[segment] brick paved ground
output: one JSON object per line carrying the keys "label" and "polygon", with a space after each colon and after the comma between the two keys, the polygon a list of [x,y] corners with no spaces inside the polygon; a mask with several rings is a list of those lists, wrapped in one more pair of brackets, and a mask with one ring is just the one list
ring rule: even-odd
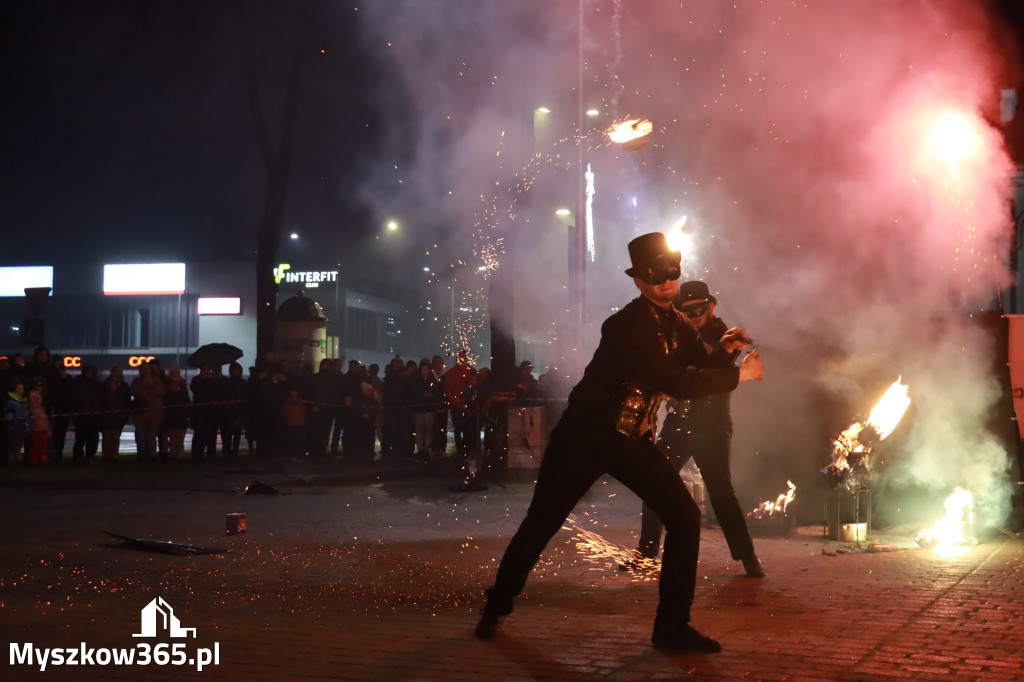
{"label": "brick paved ground", "polygon": [[[41,672],[5,661],[4,679],[130,679],[554,680],[789,679],[1024,679],[1024,539],[991,537],[957,559],[941,559],[915,546],[910,529],[894,529],[871,540],[899,543],[898,552],[869,553],[823,539],[820,527],[801,527],[786,537],[756,540],[769,574],[763,581],[742,578],[717,528],[704,531],[694,625],[723,642],[723,653],[709,656],[669,656],[648,646],[657,590],[654,579],[622,573],[564,530],[556,537],[496,641],[479,643],[471,635],[481,594],[530,497],[529,483],[493,484],[486,492],[454,492],[442,476],[403,477],[397,467],[388,482],[338,469],[329,476],[258,471],[243,466],[199,469],[184,466],[81,474],[60,471],[43,476],[6,471],[0,491],[4,523],[0,545],[0,625],[7,640],[42,647],[133,647],[140,643],[140,609],[159,594],[185,626],[197,628],[198,638],[186,640],[190,648],[219,646],[220,664],[200,672],[184,667],[60,667]],[[582,527],[617,545],[633,546],[637,519],[637,501],[613,480],[599,484],[577,509]],[[103,535],[104,531],[217,546],[234,551],[216,556],[179,557],[129,549]],[[283,496],[239,496],[233,491],[254,479],[254,473],[280,485]],[[245,511],[249,529],[245,535],[224,535],[225,514]]]}

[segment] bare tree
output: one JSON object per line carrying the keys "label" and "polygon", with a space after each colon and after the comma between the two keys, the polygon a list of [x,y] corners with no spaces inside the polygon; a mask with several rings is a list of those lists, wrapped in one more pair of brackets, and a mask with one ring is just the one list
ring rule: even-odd
{"label": "bare tree", "polygon": [[276,262],[288,191],[288,185],[297,134],[301,78],[307,55],[301,41],[296,41],[291,54],[278,139],[275,147],[261,89],[262,80],[253,39],[248,28],[242,3],[234,5],[241,35],[244,77],[261,157],[267,173],[267,182],[264,192],[264,206],[257,233],[256,289],[257,293],[257,357],[262,358],[266,352],[274,349],[276,329],[276,299],[278,288],[273,272]]}

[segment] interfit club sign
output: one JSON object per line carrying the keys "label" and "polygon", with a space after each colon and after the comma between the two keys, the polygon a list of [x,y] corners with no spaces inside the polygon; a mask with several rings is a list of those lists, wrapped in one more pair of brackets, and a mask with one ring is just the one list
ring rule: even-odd
{"label": "interfit club sign", "polygon": [[281,263],[273,270],[276,284],[287,283],[294,283],[301,284],[306,288],[315,288],[319,287],[321,283],[327,283],[336,282],[339,274],[337,270],[329,271],[301,271],[293,270],[291,265],[286,263]]}

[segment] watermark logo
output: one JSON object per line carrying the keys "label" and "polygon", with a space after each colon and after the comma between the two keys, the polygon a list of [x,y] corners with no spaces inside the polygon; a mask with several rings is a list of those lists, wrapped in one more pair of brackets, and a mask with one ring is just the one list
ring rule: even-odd
{"label": "watermark logo", "polygon": [[179,638],[196,637],[196,628],[182,628],[178,618],[174,615],[173,608],[161,597],[157,597],[141,610],[141,618],[142,632],[133,635],[133,637],[156,637],[159,630],[168,634],[173,638]]}
{"label": "watermark logo", "polygon": [[[219,642],[215,642],[212,647],[190,647],[184,642],[151,644],[147,642],[141,642],[131,647],[112,648],[89,646],[85,641],[69,647],[39,647],[32,643],[11,642],[9,650],[9,662],[10,666],[23,665],[35,667],[42,673],[49,666],[194,666],[197,671],[202,671],[205,667],[220,665]],[[197,628],[183,628],[173,609],[162,597],[157,596],[141,609],[141,632],[133,634],[132,638],[148,638],[167,637],[180,639],[197,638]]]}

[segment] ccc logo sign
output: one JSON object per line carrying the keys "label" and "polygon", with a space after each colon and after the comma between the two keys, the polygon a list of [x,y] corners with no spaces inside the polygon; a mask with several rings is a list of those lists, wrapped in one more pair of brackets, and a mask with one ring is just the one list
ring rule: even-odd
{"label": "ccc logo sign", "polygon": [[[137,368],[143,364],[155,359],[155,356],[148,356],[143,355],[139,356],[129,356],[128,361],[129,366],[133,368]],[[63,360],[63,364],[65,368],[81,368],[82,364],[82,360],[81,356],[65,356]]]}

